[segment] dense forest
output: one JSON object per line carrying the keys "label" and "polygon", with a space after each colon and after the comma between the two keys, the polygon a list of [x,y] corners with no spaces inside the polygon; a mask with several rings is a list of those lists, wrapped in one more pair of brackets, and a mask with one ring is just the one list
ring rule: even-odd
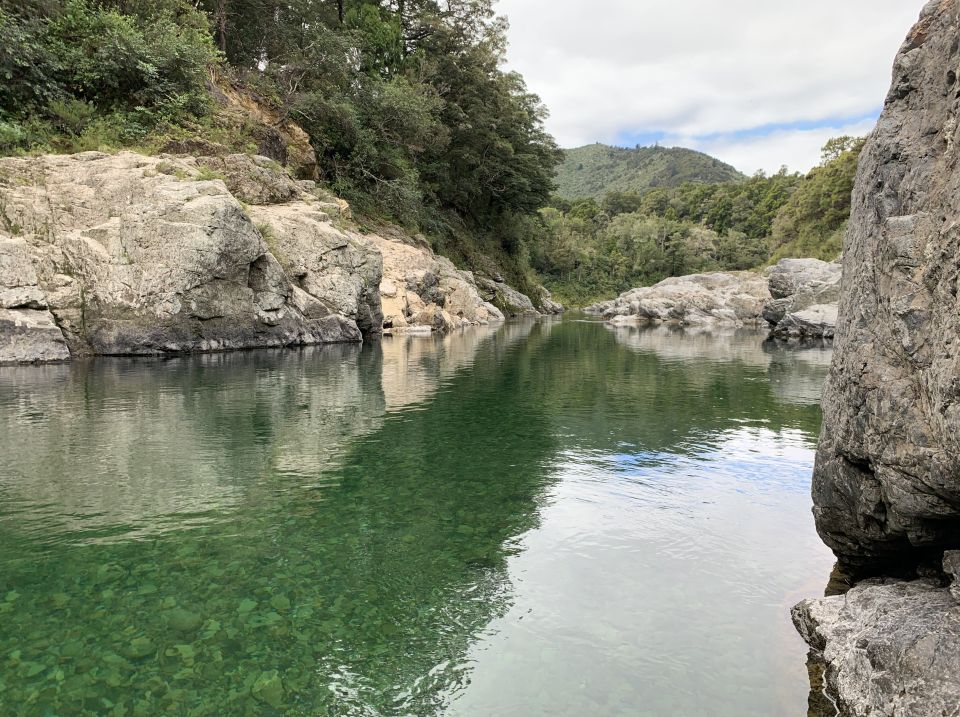
{"label": "dense forest", "polygon": [[361,0],[143,0],[0,0],[0,147],[0,151],[71,151],[129,146],[150,152],[172,137],[191,135],[221,139],[210,76],[213,69],[305,128],[317,153],[323,178],[362,214],[427,232],[439,247],[460,255],[476,250],[516,269],[513,279],[522,285],[525,277],[520,247],[538,224],[537,213],[550,196],[559,152],[543,125],[545,110],[516,73],[502,71],[506,25],[493,12],[493,0],[392,0],[388,2]]}
{"label": "dense forest", "polygon": [[771,176],[760,174],[744,181],[707,184],[689,182],[676,187],[652,189],[644,193],[611,191],[600,201],[590,197],[573,201],[557,198],[541,212],[546,232],[532,249],[532,265],[561,299],[579,305],[672,276],[719,269],[752,269],[787,256],[814,257],[832,261],[841,253],[842,235],[850,210],[850,198],[862,140],[843,136],[826,143],[820,164],[806,175],[791,174],[785,169]]}
{"label": "dense forest", "polygon": [[845,137],[826,147],[823,164],[804,177],[785,173],[746,179],[720,161],[690,150],[653,148],[629,150],[594,145],[567,153],[558,183],[586,199],[557,198],[557,168],[564,157],[544,127],[546,109],[516,73],[504,71],[506,21],[496,15],[491,0],[0,0],[0,154],[129,149],[152,153],[176,140],[200,137],[236,151],[249,151],[245,127],[224,122],[217,94],[226,86],[239,90],[305,130],[318,158],[320,179],[352,203],[361,222],[393,222],[426,235],[437,250],[472,270],[504,273],[517,288],[537,297],[532,285],[539,280],[574,305],[671,275],[716,268],[751,268],[790,253],[831,258],[838,253],[859,145]]}
{"label": "dense forest", "polygon": [[593,198],[600,200],[609,192],[628,192],[641,193],[656,187],[674,187],[689,183],[712,184],[747,179],[735,168],[701,152],[679,147],[646,147],[624,148],[597,143],[577,148],[564,150],[564,159],[558,168],[556,195],[568,199]]}

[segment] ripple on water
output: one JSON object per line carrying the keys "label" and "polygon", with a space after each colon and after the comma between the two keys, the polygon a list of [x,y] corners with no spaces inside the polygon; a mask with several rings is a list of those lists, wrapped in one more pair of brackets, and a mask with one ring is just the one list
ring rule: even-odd
{"label": "ripple on water", "polygon": [[820,588],[832,562],[813,530],[807,491],[820,415],[816,403],[830,356],[765,347],[760,334],[614,330],[594,322],[521,323],[438,338],[399,337],[375,345],[225,354],[168,360],[103,359],[65,366],[0,368],[0,705],[11,715],[566,715],[762,715],[803,713],[807,689],[803,647],[788,623],[787,608],[797,597]]}

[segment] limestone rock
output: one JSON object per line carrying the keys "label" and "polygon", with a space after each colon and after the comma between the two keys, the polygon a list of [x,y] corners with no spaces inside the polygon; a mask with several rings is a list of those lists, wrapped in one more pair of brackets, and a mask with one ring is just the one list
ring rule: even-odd
{"label": "limestone rock", "polygon": [[779,339],[832,338],[835,330],[836,316],[836,305],[839,298],[842,269],[841,264],[824,262],[816,259],[798,259],[788,258],[781,261],[766,271],[772,299],[763,306],[763,318],[772,325],[771,336]]}
{"label": "limestone rock", "polygon": [[267,245],[292,282],[327,307],[329,313],[336,313],[354,322],[364,334],[378,334],[383,330],[379,291],[383,268],[383,259],[374,242],[359,234],[339,230],[331,223],[328,215],[303,202],[296,202],[271,206],[249,207],[250,216],[266,235]]}
{"label": "limestone rock", "polygon": [[766,279],[758,274],[750,272],[716,272],[669,278],[653,286],[633,289],[622,294],[615,300],[599,303],[584,309],[589,313],[597,313],[616,323],[667,323],[685,325],[725,324],[733,326],[754,325],[760,323],[763,307],[770,297]]}
{"label": "limestone rock", "polygon": [[[369,243],[336,235],[324,213],[312,211],[312,203],[299,200],[261,209],[300,214],[296,231],[283,232],[279,250],[299,274],[287,273],[248,214],[219,178],[208,179],[194,158],[148,157],[128,152],[111,155],[89,152],[76,155],[0,159],[0,200],[4,209],[0,238],[0,300],[6,310],[49,310],[74,354],[149,354],[358,340],[361,332],[379,332],[379,253]],[[18,331],[36,331],[39,347],[51,332],[37,316],[11,323]],[[25,343],[19,338],[17,360],[44,360],[52,351],[43,348],[33,357],[22,354]],[[286,213],[276,224],[285,227]],[[244,166],[239,159],[231,167]]]}
{"label": "limestone rock", "polygon": [[960,276],[960,150],[957,119],[960,109],[956,72],[960,67],[956,39],[960,33],[957,0],[929,2],[896,58],[893,84],[877,126],[861,154],[853,198],[851,221],[844,242],[844,270],[836,337],[836,353],[823,401],[825,420],[818,450],[813,489],[815,519],[821,536],[844,562],[876,566],[911,561],[923,550],[956,547],[960,528],[960,309],[956,284]]}
{"label": "limestone rock", "polygon": [[477,278],[477,286],[484,292],[485,298],[488,302],[497,307],[504,313],[511,316],[536,316],[540,314],[530,297],[514,289],[504,282],[501,277],[497,279],[491,278]]}
{"label": "limestone rock", "polygon": [[448,259],[435,255],[426,242],[400,236],[385,231],[382,235],[368,235],[369,239],[383,256],[383,280],[378,287],[383,311],[383,328],[392,333],[433,330],[441,333],[472,325],[485,325],[504,320],[502,312],[482,297],[472,273],[459,270]]}
{"label": "limestone rock", "polygon": [[55,322],[49,311],[25,308],[19,309],[0,308],[0,363],[19,363],[61,361],[71,357],[62,332]]}
{"label": "limestone rock", "polygon": [[803,339],[832,339],[834,335],[838,311],[836,304],[817,304],[798,311],[789,312],[772,330],[770,335],[776,338]]}
{"label": "limestone rock", "polygon": [[914,717],[955,714],[960,697],[960,604],[950,590],[931,578],[907,582],[877,579],[861,582],[844,595],[804,601],[793,608],[792,615],[795,626],[812,650],[811,658],[824,666],[827,688],[845,717]]}
{"label": "limestone rock", "polygon": [[548,315],[555,315],[555,316],[563,314],[565,310],[563,305],[553,300],[551,292],[544,287],[540,287],[540,303],[541,311]]}
{"label": "limestone rock", "polygon": [[275,204],[293,201],[299,198],[303,191],[298,183],[275,161],[267,157],[238,154],[231,154],[224,156],[203,156],[195,159],[199,167],[221,175],[229,191],[238,199],[248,204],[257,205]]}

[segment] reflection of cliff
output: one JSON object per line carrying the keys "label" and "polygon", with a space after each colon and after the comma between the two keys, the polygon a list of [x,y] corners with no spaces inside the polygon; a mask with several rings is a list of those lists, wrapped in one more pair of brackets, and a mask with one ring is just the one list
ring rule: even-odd
{"label": "reflection of cliff", "polygon": [[[427,365],[424,409],[384,413],[384,395],[413,400],[381,367],[381,361],[404,361],[405,346],[321,349],[308,352],[231,354],[157,364],[113,360],[30,372],[3,372],[4,394],[19,411],[5,411],[2,453],[19,461],[2,487],[35,517],[58,516],[65,525],[47,524],[50,539],[42,544],[22,540],[22,515],[0,520],[0,555],[18,555],[18,561],[0,560],[0,569],[28,610],[0,623],[0,642],[12,644],[19,633],[32,635],[20,653],[27,669],[5,673],[5,697],[20,703],[42,686],[51,659],[74,687],[45,697],[52,712],[79,714],[86,694],[106,694],[104,680],[117,686],[113,701],[130,711],[135,694],[146,714],[300,713],[440,715],[447,697],[467,676],[461,659],[474,635],[505,609],[510,584],[506,564],[516,537],[535,526],[555,444],[543,403],[524,386],[537,371],[537,351],[549,328],[514,324],[478,342],[467,335],[459,348],[438,340],[415,349],[417,370]],[[167,528],[141,540],[90,541],[78,528],[117,526],[117,522]],[[70,623],[70,646],[106,667],[91,671],[46,649],[63,640],[65,618]],[[191,524],[192,514],[161,520],[159,512],[196,513],[216,509],[218,520]]]}
{"label": "reflection of cliff", "polygon": [[637,351],[656,354],[661,360],[682,362],[701,361],[728,362],[737,361],[749,366],[767,367],[770,362],[769,355],[763,350],[762,341],[756,338],[766,335],[754,330],[725,328],[685,328],[673,326],[640,327],[634,326],[613,326],[605,323],[605,328],[613,333],[618,343]]}
{"label": "reflection of cliff", "polygon": [[[284,351],[213,354],[167,360],[111,359],[41,367],[10,367],[0,370],[0,451],[4,461],[0,489],[18,501],[52,507],[47,521],[63,521],[69,529],[109,530],[115,535],[145,534],[168,527],[157,519],[178,514],[176,525],[182,527],[186,513],[201,523],[210,511],[222,511],[259,496],[263,477],[273,474],[316,481],[337,466],[351,439],[380,428],[386,411],[424,401],[445,381],[472,364],[474,354],[498,332],[483,328],[445,337],[402,337],[369,347],[339,345]],[[497,342],[520,340],[530,329],[530,324],[501,327]]]}
{"label": "reflection of cliff", "polygon": [[599,323],[563,324],[555,329],[550,343],[559,354],[575,351],[578,360],[553,362],[556,386],[550,400],[557,405],[551,413],[564,423],[563,431],[580,440],[598,441],[597,448],[614,449],[625,445],[652,451],[696,450],[699,437],[729,427],[732,421],[760,425],[775,430],[794,427],[814,438],[819,427],[819,385],[827,369],[824,349],[778,349],[764,344],[765,333],[747,330],[687,330],[669,327],[611,327]]}
{"label": "reflection of cliff", "polygon": [[433,335],[403,334],[385,337],[382,342],[382,385],[388,411],[400,409],[424,400],[459,371],[470,368],[480,347],[491,342],[500,347],[510,346],[526,338],[534,326],[534,320],[526,320],[493,327],[482,326],[441,336]]}

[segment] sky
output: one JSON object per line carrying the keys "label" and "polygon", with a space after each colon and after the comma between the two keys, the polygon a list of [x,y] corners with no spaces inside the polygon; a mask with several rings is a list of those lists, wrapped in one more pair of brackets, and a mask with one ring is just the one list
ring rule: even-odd
{"label": "sky", "polygon": [[818,163],[823,142],[838,135],[865,135],[873,128],[889,86],[894,56],[926,0],[604,0],[499,0],[497,11],[510,19],[508,67],[523,74],[530,90],[538,94],[551,112],[546,125],[563,148],[598,142],[627,146],[654,144],[689,147],[709,153],[750,175],[760,169],[772,174],[785,164],[792,171],[806,171]]}

